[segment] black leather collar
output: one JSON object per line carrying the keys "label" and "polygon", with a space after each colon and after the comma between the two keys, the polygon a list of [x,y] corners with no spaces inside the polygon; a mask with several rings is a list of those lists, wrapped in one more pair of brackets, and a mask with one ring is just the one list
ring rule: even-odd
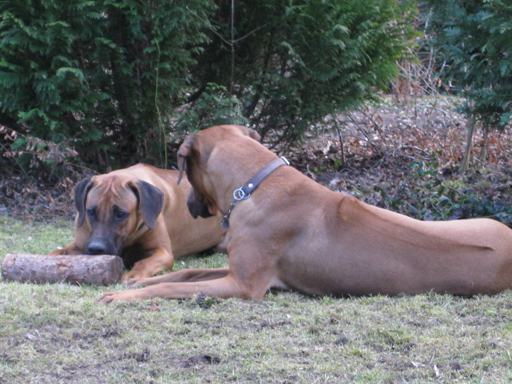
{"label": "black leather collar", "polygon": [[236,204],[240,201],[249,198],[251,194],[265,178],[269,175],[275,170],[281,166],[285,165],[289,165],[288,160],[283,156],[274,160],[268,164],[255,175],[242,187],[237,189],[233,192],[234,202],[230,206],[222,221],[222,226],[225,230],[229,228],[229,218],[232,211]]}

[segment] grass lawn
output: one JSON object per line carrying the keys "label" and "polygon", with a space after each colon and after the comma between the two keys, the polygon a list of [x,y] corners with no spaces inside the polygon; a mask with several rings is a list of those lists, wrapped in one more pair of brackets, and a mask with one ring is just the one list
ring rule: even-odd
{"label": "grass lawn", "polygon": [[[263,301],[224,300],[199,297],[193,299],[168,301],[160,299],[107,305],[96,302],[104,291],[126,289],[121,285],[111,287],[19,284],[0,281],[0,383],[224,383],[228,382],[267,383],[494,383],[512,382],[512,291],[497,295],[466,298],[432,294],[416,296],[388,297],[383,296],[341,299],[326,297],[309,297],[296,293],[274,291],[266,295]],[[64,246],[73,239],[72,223],[34,224],[0,216],[0,263],[6,253],[47,253],[58,245]],[[227,264],[226,256],[215,255],[208,258],[191,258],[176,262],[176,267],[219,267]]]}

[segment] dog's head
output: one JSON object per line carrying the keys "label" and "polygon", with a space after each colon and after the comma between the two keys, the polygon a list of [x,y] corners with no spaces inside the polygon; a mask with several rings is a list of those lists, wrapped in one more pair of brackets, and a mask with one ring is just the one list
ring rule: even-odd
{"label": "dog's head", "polygon": [[259,134],[254,130],[242,126],[229,125],[211,127],[198,133],[190,135],[185,139],[178,152],[179,183],[185,171],[192,188],[187,203],[191,215],[195,218],[199,216],[205,218],[216,214],[218,210],[216,193],[213,187],[214,183],[208,170],[208,165],[212,152],[216,149],[220,151],[226,151],[228,158],[230,149],[221,147],[222,139],[224,142],[231,143],[227,139],[230,135],[234,138],[242,136],[251,138],[259,142],[260,138]]}
{"label": "dog's head", "polygon": [[75,187],[75,203],[77,211],[76,228],[85,234],[85,252],[92,255],[97,254],[107,254],[120,255],[127,242],[146,226],[150,229],[154,229],[157,224],[157,219],[162,210],[164,196],[162,191],[145,181],[123,177],[121,174],[106,174],[92,177],[84,180]]}

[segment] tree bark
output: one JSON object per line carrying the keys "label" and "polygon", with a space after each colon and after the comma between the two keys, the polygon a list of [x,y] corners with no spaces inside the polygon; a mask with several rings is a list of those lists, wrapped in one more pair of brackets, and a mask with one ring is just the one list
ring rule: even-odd
{"label": "tree bark", "polygon": [[117,256],[105,255],[94,256],[86,255],[71,255],[55,256],[31,254],[7,254],[2,264],[2,278],[6,281],[12,281],[36,283],[52,283],[67,282],[77,284],[83,284],[106,285],[117,283],[120,279],[124,270],[123,262],[121,258]]}
{"label": "tree bark", "polygon": [[467,143],[464,157],[462,163],[460,167],[459,172],[461,175],[463,174],[468,170],[470,162],[471,155],[471,151],[473,146],[473,138],[476,126],[476,119],[472,116],[469,121],[468,128]]}
{"label": "tree bark", "polygon": [[481,152],[480,153],[480,159],[483,163],[484,162],[486,161],[488,156],[489,136],[489,129],[487,128],[485,129],[484,130],[484,141]]}

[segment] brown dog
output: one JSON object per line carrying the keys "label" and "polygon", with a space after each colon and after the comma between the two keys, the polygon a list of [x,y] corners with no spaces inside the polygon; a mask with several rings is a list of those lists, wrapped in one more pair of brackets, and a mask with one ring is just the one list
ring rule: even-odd
{"label": "brown dog", "polygon": [[121,256],[127,268],[134,267],[122,277],[122,281],[152,276],[160,271],[172,269],[175,258],[203,251],[219,244],[223,239],[225,232],[219,224],[219,218],[213,218],[194,220],[185,206],[191,190],[189,182],[184,179],[179,187],[177,183],[178,171],[164,170],[144,164],[139,164],[129,168],[118,170],[84,180],[75,187],[75,205],[78,212],[75,221],[75,240],[63,249],[50,252],[50,255],[87,254],[93,255],[108,254]]}
{"label": "brown dog", "polygon": [[443,222],[424,222],[366,204],[346,194],[330,191],[289,166],[280,167],[265,178],[249,198],[240,201],[232,208],[233,191],[241,187],[261,169],[277,157],[254,139],[258,134],[243,127],[231,126],[216,126],[189,136],[178,151],[179,165],[185,160],[187,174],[194,191],[190,202],[206,205],[210,214],[231,212],[227,246],[230,267],[218,270],[196,270],[180,271],[153,278],[138,280],[135,284],[146,288],[104,294],[100,300],[107,302],[155,297],[172,298],[188,298],[199,292],[211,296],[261,299],[270,287],[292,289],[314,295],[418,294],[430,291],[460,295],[491,294],[512,288],[512,230],[499,222],[488,219],[477,219]]}

